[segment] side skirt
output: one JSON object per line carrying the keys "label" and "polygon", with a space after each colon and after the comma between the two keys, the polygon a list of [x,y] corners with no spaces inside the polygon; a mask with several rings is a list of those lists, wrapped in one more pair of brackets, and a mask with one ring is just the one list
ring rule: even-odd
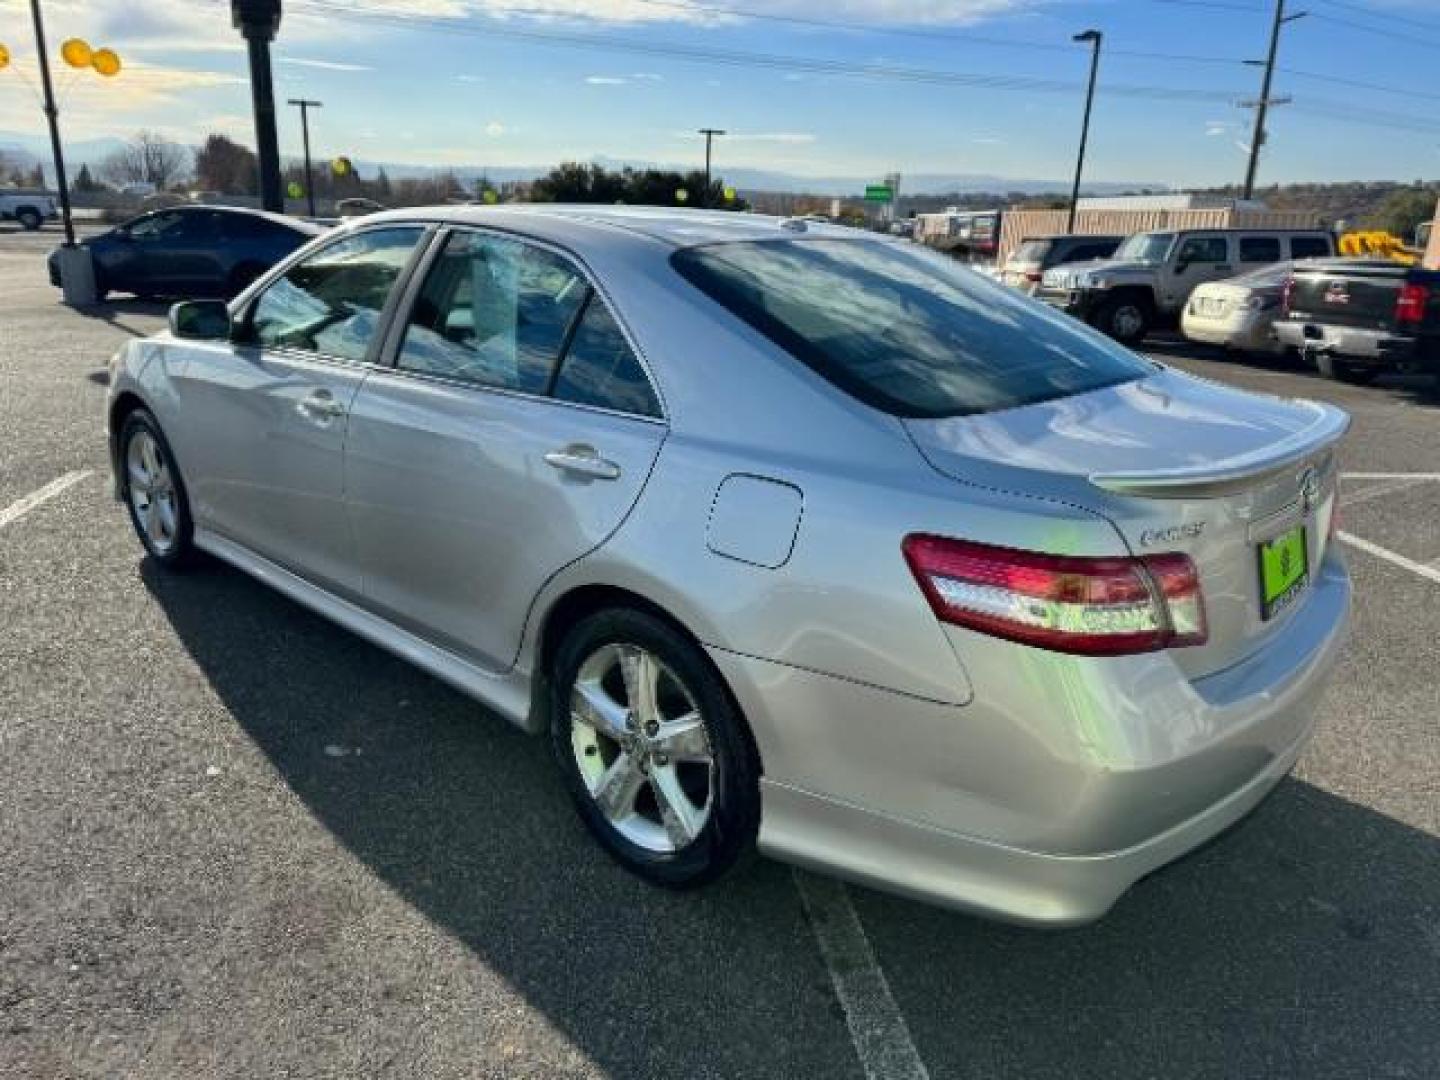
{"label": "side skirt", "polygon": [[491,673],[349,602],[331,594],[236,543],[197,525],[194,532],[194,545],[241,570],[288,597],[381,648],[409,662],[483,704],[525,731],[535,728],[530,721],[531,680],[528,674],[515,670],[501,674]]}

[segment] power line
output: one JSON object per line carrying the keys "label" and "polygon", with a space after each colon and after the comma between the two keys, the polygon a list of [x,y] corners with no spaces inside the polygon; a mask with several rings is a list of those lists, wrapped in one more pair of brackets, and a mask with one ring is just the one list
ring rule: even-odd
{"label": "power line", "polygon": [[1264,10],[1256,6],[1218,0],[1150,0],[1155,3],[1204,9],[1238,12],[1250,14],[1263,14]]}
{"label": "power line", "polygon": [[1315,0],[1315,2],[1338,9],[1357,13],[1363,16],[1394,23],[1403,23],[1440,33],[1440,23],[1422,20],[1396,13],[1390,10],[1380,11],[1373,8],[1340,0]]}
{"label": "power line", "polygon": [[[862,64],[811,57],[644,42],[622,37],[487,24],[482,27],[439,17],[362,9],[334,0],[295,0],[290,9],[326,16],[342,15],[411,28],[422,27],[446,33],[521,40],[537,44],[624,52],[727,66],[752,67],[859,78],[1001,90],[1070,94],[1081,88],[1081,83],[1030,76],[991,75],[886,64]],[[1240,91],[1193,89],[1112,83],[1102,88],[1102,94],[1150,100],[1230,102],[1239,95]]]}
{"label": "power line", "polygon": [[1332,75],[1301,70],[1281,66],[1277,66],[1276,70],[1292,77],[1404,96],[1408,98],[1423,98],[1440,100],[1440,92],[1432,92],[1404,86],[1379,84],[1361,80],[1356,80]]}
{"label": "power line", "polygon": [[1384,29],[1353,20],[1323,13],[1312,13],[1313,18],[1330,24],[1337,25],[1419,47],[1435,49],[1440,49],[1440,40],[1417,38],[1412,34],[1404,31]]}

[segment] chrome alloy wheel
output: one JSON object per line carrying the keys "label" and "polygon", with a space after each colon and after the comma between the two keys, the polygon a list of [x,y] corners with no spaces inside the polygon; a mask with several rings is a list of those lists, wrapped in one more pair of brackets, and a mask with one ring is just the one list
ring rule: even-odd
{"label": "chrome alloy wheel", "polygon": [[179,505],[174,476],[162,449],[150,431],[140,429],[130,439],[126,447],[127,494],[136,519],[148,542],[158,555],[167,555],[176,547],[179,528]]}
{"label": "chrome alloy wheel", "polygon": [[1144,314],[1138,306],[1132,303],[1126,303],[1117,307],[1112,318],[1112,326],[1117,336],[1127,339],[1139,335],[1144,328],[1145,322]]}
{"label": "chrome alloy wheel", "polygon": [[584,786],[606,820],[626,839],[647,851],[664,854],[678,852],[695,840],[709,820],[715,797],[715,758],[702,716],[689,689],[655,655],[633,644],[606,644],[589,655],[578,669],[571,698],[571,744]]}

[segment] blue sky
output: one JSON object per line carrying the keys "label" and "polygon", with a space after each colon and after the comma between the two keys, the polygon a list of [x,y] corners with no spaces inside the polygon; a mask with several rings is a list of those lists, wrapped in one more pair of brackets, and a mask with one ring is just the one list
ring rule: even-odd
{"label": "blue sky", "polygon": [[[287,0],[285,21],[275,48],[278,95],[322,98],[314,132],[319,153],[430,164],[530,165],[591,156],[698,163],[700,125],[726,128],[716,161],[811,175],[982,173],[1033,179],[1064,178],[1072,163],[1089,52],[1069,36],[1092,25],[1106,34],[1087,179],[1197,185],[1240,180],[1251,115],[1234,102],[1258,94],[1259,71],[1233,61],[1264,54],[1271,0],[509,0]],[[1281,72],[1274,91],[1295,101],[1275,111],[1261,180],[1411,179],[1440,177],[1440,87],[1427,75],[1440,65],[1440,5],[1431,0],[1289,0],[1312,14],[1285,29],[1280,65],[1324,78]],[[213,129],[252,141],[245,61],[224,0],[46,0],[53,40],[75,35],[119,49],[128,67],[110,83],[89,75],[67,80],[64,120],[68,138],[123,135],[145,126],[194,144]],[[29,89],[16,74],[35,67],[25,0],[0,0],[0,39],[15,55],[12,69],[0,73],[0,131],[40,132],[41,118]],[[834,65],[948,73],[940,82],[814,70]],[[298,117],[284,109],[281,148],[299,153]],[[724,55],[704,62],[671,55],[677,49]],[[1422,130],[1374,125],[1375,114],[1402,126],[1409,116]],[[768,19],[715,12],[766,12]]]}

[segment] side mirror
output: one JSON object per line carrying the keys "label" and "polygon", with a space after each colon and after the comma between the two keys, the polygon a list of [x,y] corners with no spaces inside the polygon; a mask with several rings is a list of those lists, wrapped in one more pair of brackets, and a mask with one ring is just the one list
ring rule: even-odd
{"label": "side mirror", "polygon": [[222,341],[231,339],[232,322],[228,304],[218,300],[200,300],[177,303],[169,311],[169,327],[172,334],[180,339]]}

